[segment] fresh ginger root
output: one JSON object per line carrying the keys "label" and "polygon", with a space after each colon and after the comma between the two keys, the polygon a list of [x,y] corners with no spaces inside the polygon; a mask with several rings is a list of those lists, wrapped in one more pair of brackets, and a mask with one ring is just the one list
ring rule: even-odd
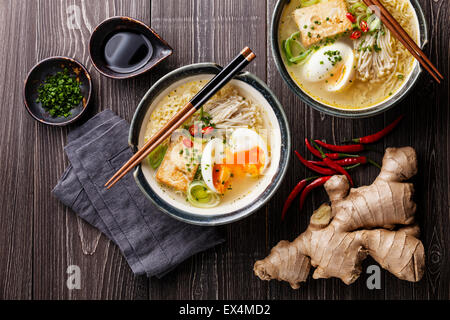
{"label": "fresh ginger root", "polygon": [[324,185],[332,205],[324,204],[313,213],[307,230],[292,242],[280,241],[271,251],[269,256],[255,263],[254,273],[263,280],[275,279],[289,282],[292,288],[297,289],[308,277],[311,265],[316,268],[313,274],[314,279],[335,277],[340,278],[345,284],[352,284],[361,274],[361,262],[369,255],[383,267],[400,279],[416,282],[423,278],[425,258],[423,243],[418,239],[420,229],[414,223],[415,204],[412,200],[413,184],[402,182],[417,174],[417,162],[415,150],[409,146],[402,148],[388,148],[385,153],[381,172],[372,185],[349,190],[349,183],[345,176],[334,176]]}

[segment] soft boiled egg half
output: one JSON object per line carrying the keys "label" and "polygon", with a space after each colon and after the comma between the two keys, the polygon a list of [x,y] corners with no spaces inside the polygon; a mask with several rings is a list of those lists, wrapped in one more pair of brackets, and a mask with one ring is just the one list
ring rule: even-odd
{"label": "soft boiled egg half", "polygon": [[354,64],[355,66],[355,57],[352,48],[347,43],[338,41],[333,44],[327,45],[314,52],[305,64],[303,70],[305,79],[311,82],[325,82],[325,87],[327,91],[334,92],[342,91],[350,86],[353,82],[355,75]]}
{"label": "soft boiled egg half", "polygon": [[241,178],[246,178],[257,177],[262,174],[267,167],[269,162],[269,158],[267,146],[265,142],[259,134],[253,130],[245,128],[237,128],[231,135],[228,141],[228,145],[224,144],[222,139],[214,139],[208,142],[203,151],[201,161],[201,171],[203,179],[210,190],[223,195],[230,186],[231,180]]}

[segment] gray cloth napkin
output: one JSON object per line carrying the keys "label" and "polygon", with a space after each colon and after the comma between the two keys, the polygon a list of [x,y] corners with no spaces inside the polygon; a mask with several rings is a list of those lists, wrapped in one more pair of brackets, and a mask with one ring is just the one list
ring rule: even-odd
{"label": "gray cloth napkin", "polygon": [[68,136],[68,145],[64,148],[70,163],[52,193],[63,203],[72,209],[84,220],[96,227],[110,239],[118,245],[134,273],[138,275],[145,274],[150,277],[154,275],[161,277],[190,256],[223,242],[216,228],[194,226],[176,220],[156,208],[140,191],[131,174],[126,175],[110,191],[103,188],[106,182],[132,155],[127,141],[129,126],[127,122],[116,115],[112,111],[108,110],[98,114],[80,127],[70,132]]}

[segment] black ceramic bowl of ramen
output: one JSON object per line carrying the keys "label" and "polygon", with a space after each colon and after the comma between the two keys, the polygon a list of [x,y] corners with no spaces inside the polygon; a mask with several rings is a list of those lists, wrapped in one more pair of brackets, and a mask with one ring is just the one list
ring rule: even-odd
{"label": "black ceramic bowl of ramen", "polygon": [[[421,72],[420,64],[411,57],[411,65],[409,74],[400,76],[405,78],[400,85],[390,92],[383,98],[378,101],[367,104],[353,105],[348,105],[330,102],[331,99],[323,99],[320,93],[314,92],[305,86],[309,83],[298,78],[295,70],[299,70],[303,67],[301,63],[288,65],[285,54],[282,47],[283,41],[287,36],[283,33],[287,28],[291,28],[288,32],[294,31],[292,23],[296,27],[295,31],[299,31],[297,23],[288,20],[293,19],[291,13],[287,10],[292,10],[291,6],[300,7],[300,0],[279,0],[275,6],[272,18],[270,37],[272,52],[276,65],[283,79],[294,93],[304,102],[313,108],[321,112],[334,116],[346,118],[360,118],[369,117],[384,112],[399,103],[413,88]],[[428,40],[427,27],[423,12],[417,0],[410,0],[411,8],[413,13],[414,23],[416,29],[419,46],[424,46]],[[354,84],[343,92],[341,96],[353,94],[351,90],[358,87]],[[369,99],[374,97],[373,90],[368,87],[366,95]],[[401,75],[393,73],[393,77]],[[359,96],[356,91],[353,96]],[[338,98],[340,94],[336,94],[334,97]],[[370,86],[370,80],[366,85]],[[407,0],[395,0],[398,1],[409,1]]]}
{"label": "black ceramic bowl of ramen", "polygon": [[[291,146],[291,141],[287,118],[280,103],[264,82],[249,72],[241,72],[229,84],[238,90],[243,97],[250,99],[258,105],[265,128],[270,129],[270,140],[267,145],[270,149],[270,162],[263,176],[236,198],[228,202],[222,202],[214,208],[201,208],[195,207],[188,203],[185,196],[180,197],[163,187],[155,178],[156,171],[150,166],[148,161],[144,161],[134,170],[134,177],[141,191],[159,208],[164,212],[179,220],[192,224],[201,225],[216,225],[227,224],[245,218],[260,208],[269,200],[279,187],[287,170]],[[152,86],[142,99],[134,115],[130,128],[129,143],[135,153],[145,143],[148,129],[154,119],[159,119],[153,113],[160,108],[166,111],[164,101],[174,94],[183,95],[192,83],[200,82],[204,84],[221,70],[221,66],[211,63],[200,63],[182,67],[167,74]],[[206,147],[202,150],[205,154]]]}

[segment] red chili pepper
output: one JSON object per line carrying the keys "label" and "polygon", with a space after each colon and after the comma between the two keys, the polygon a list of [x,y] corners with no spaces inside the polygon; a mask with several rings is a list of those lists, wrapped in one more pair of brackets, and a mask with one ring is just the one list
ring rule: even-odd
{"label": "red chili pepper", "polygon": [[[355,168],[359,166],[364,163],[354,163],[356,164],[348,165],[340,165],[347,171]],[[323,161],[307,161],[314,164],[318,166],[324,167],[328,167],[328,165]],[[379,168],[381,168],[377,163],[372,161],[369,159],[367,159],[367,162],[372,164],[378,167]],[[338,165],[339,160],[335,161],[333,162],[336,162]]]}
{"label": "red chili pepper", "polygon": [[374,133],[374,134],[359,138],[352,139],[352,142],[363,144],[368,144],[373,143],[378,141],[384,137],[392,131],[399,123],[402,119],[403,119],[404,115],[401,115],[395,120],[390,124],[383,129],[378,132]]}
{"label": "red chili pepper", "polygon": [[[334,160],[349,157],[358,157],[358,155],[342,153],[326,153],[326,156]],[[305,142],[306,146],[311,153],[315,156],[319,158],[323,158],[322,157],[319,151],[312,146],[307,138],[305,138]]]}
{"label": "red chili pepper", "polygon": [[202,130],[202,134],[204,135],[207,135],[213,132],[214,130],[215,129],[211,126],[206,126],[208,127],[204,127]]}
{"label": "red chili pepper", "polygon": [[194,125],[191,125],[189,129],[190,134],[193,136],[197,136],[199,132],[199,130],[198,126]]}
{"label": "red chili pepper", "polygon": [[314,140],[314,142],[323,147],[329,150],[337,152],[352,153],[359,152],[364,150],[364,145],[360,144],[346,145],[338,145],[328,144],[323,142],[319,140]]}
{"label": "red chili pepper", "polygon": [[334,161],[337,164],[343,167],[348,166],[350,166],[356,164],[365,164],[368,162],[368,158],[365,156],[359,156],[361,157],[347,158],[346,158]]}
{"label": "red chili pepper", "polygon": [[374,161],[370,159],[365,156],[360,156],[362,157],[348,158],[347,158],[335,161],[334,162],[339,165],[343,167],[344,167],[344,169],[348,170],[349,166],[351,166],[357,164],[366,164],[368,163],[373,165],[380,169],[381,169],[381,166],[377,163]]}
{"label": "red chili pepper", "polygon": [[369,29],[368,25],[366,21],[362,20],[360,23],[360,27],[363,32],[368,32],[369,30]]}
{"label": "red chili pepper", "polygon": [[314,179],[318,178],[316,177],[311,177],[302,180],[296,185],[289,195],[287,199],[284,204],[282,212],[281,219],[283,221],[285,217],[285,215],[290,206],[292,202],[301,191],[303,190],[309,180]]}
{"label": "red chili pepper", "polygon": [[[334,160],[335,163],[341,166],[348,166],[356,164],[366,164],[368,161],[367,157],[363,156],[359,156],[361,157],[352,157],[336,160]],[[322,161],[308,161],[308,162],[317,166],[326,166],[326,164]]]}
{"label": "red chili pepper", "polygon": [[300,212],[302,209],[307,196],[312,190],[325,184],[332,176],[325,176],[323,177],[318,178],[311,183],[307,186],[304,189],[301,195],[300,200]]}
{"label": "red chili pepper", "polygon": [[361,37],[361,32],[357,30],[355,31],[353,31],[350,36],[350,38],[355,40]]}
{"label": "red chili pepper", "polygon": [[[334,160],[335,163],[341,166],[346,170],[349,170],[354,168],[361,164],[365,164],[368,163],[380,169],[382,169],[380,165],[374,161],[366,157],[356,157],[354,158],[347,158],[338,160]],[[307,161],[317,166],[327,167],[327,164],[323,161]]]}
{"label": "red chili pepper", "polygon": [[346,176],[349,181],[351,187],[353,187],[354,184],[352,179],[349,173],[341,166],[337,164],[332,160],[326,157],[325,156],[324,161],[330,168],[335,170],[340,173]]}
{"label": "red chili pepper", "polygon": [[322,157],[319,151],[312,146],[307,138],[305,138],[305,143],[307,148],[313,155],[317,157],[322,158]]}
{"label": "red chili pepper", "polygon": [[192,143],[191,139],[188,138],[184,138],[182,142],[183,142],[184,145],[188,148],[192,148],[193,146],[193,141]]}
{"label": "red chili pepper", "polygon": [[324,168],[311,163],[305,159],[300,155],[298,151],[295,151],[295,153],[297,157],[303,165],[310,169],[312,169],[311,170],[323,175],[333,175],[337,173],[336,171],[329,168]]}
{"label": "red chili pepper", "polygon": [[353,23],[357,22],[356,21],[356,19],[353,14],[352,14],[348,12],[346,15],[347,18]]}
{"label": "red chili pepper", "polygon": [[356,157],[360,156],[356,154],[338,153],[326,153],[326,156],[331,159],[336,160],[345,158],[350,157]]}
{"label": "red chili pepper", "polygon": [[317,140],[316,140],[312,142],[315,146],[317,150],[319,150],[324,162],[326,163],[328,167],[337,171],[337,172],[342,174],[346,176],[349,182],[351,187],[354,185],[353,182],[353,181],[349,173],[341,166],[337,164],[332,160],[326,156],[324,152],[322,151],[320,147],[319,147],[315,144]]}

